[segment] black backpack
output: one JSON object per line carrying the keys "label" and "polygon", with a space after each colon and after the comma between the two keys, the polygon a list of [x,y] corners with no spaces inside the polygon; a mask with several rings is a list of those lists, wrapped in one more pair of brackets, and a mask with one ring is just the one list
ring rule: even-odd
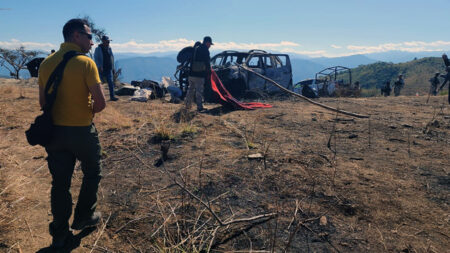
{"label": "black backpack", "polygon": [[[45,89],[45,103],[42,114],[36,117],[35,121],[31,124],[29,129],[25,131],[26,137],[29,144],[33,146],[36,145],[40,145],[44,147],[48,145],[51,141],[53,134],[54,128],[52,116],[51,111],[56,98],[58,87],[62,79],[65,67],[67,63],[72,57],[84,54],[74,51],[70,51],[65,54],[63,59],[55,69],[50,76],[46,84]],[[48,93],[51,87],[53,92]]]}
{"label": "black backpack", "polygon": [[178,53],[177,57],[177,61],[181,64],[181,63],[190,62],[193,56],[194,52],[194,47],[190,46],[184,48]]}
{"label": "black backpack", "polygon": [[27,68],[30,73],[31,77],[38,77],[38,72],[40,65],[45,58],[39,57],[40,58],[35,58],[26,64]]}

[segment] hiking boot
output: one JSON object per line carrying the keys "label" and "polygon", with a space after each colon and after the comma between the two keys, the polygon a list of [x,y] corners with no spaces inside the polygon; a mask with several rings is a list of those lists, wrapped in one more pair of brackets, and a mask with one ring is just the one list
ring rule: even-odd
{"label": "hiking boot", "polygon": [[99,222],[101,217],[101,213],[99,212],[94,212],[90,218],[83,220],[74,220],[74,221],[71,226],[72,229],[77,230],[83,230],[84,228],[96,226]]}
{"label": "hiking boot", "polygon": [[68,243],[73,235],[71,232],[67,232],[62,235],[53,236],[52,240],[52,244],[49,246],[53,249],[61,249],[68,245]]}
{"label": "hiking boot", "polygon": [[115,101],[120,100],[116,97],[112,97],[111,99],[110,97],[110,101]]}
{"label": "hiking boot", "polygon": [[202,113],[208,112],[206,111],[208,110],[203,107],[199,108],[197,108],[197,112]]}

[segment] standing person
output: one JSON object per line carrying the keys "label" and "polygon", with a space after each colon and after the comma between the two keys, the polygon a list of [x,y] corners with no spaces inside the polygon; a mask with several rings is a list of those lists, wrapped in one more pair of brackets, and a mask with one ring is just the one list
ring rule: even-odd
{"label": "standing person", "polygon": [[449,86],[448,99],[449,105],[450,103],[450,66],[447,66],[446,71],[447,72],[446,75],[442,75],[445,79],[440,88],[438,89],[441,90],[442,90],[446,83],[449,82]]}
{"label": "standing person", "polygon": [[390,94],[392,90],[391,88],[390,81],[386,81],[385,86],[381,88],[382,95],[386,96],[384,97],[390,96]]}
{"label": "standing person", "polygon": [[430,92],[429,92],[431,95],[436,96],[437,95],[438,87],[440,83],[439,78],[440,73],[438,72],[436,72],[434,77],[433,77],[429,80],[431,84],[430,87]]}
{"label": "standing person", "polygon": [[187,109],[190,109],[193,100],[195,95],[195,99],[197,106],[197,111],[202,112],[204,111],[203,104],[203,95],[204,85],[206,81],[210,76],[211,72],[209,48],[213,45],[211,37],[206,36],[201,44],[194,48],[194,53],[192,58],[192,62],[190,66],[190,71],[188,79],[189,85],[188,90],[186,96],[185,105]]}
{"label": "standing person", "polygon": [[117,101],[118,99],[114,94],[114,87],[115,85],[113,81],[114,63],[114,56],[112,50],[110,46],[110,40],[108,36],[104,35],[102,38],[102,44],[98,45],[94,52],[94,59],[100,74],[101,79],[104,83],[106,81],[108,84],[110,95],[110,101]]}
{"label": "standing person", "polygon": [[[47,160],[52,179],[51,196],[51,209],[53,220],[49,226],[49,231],[53,238],[51,248],[64,248],[67,244],[71,235],[68,222],[72,212],[72,199],[70,191],[71,180],[77,158],[81,163],[81,167],[83,174],[83,180],[74,215],[74,219],[71,228],[77,230],[97,224],[100,218],[100,213],[96,212],[98,186],[101,178],[101,149],[96,128],[92,122],[94,115],[105,108],[105,100],[97,68],[95,62],[85,55],[78,55],[68,61],[58,88],[55,102],[52,108],[52,117],[55,128],[51,142],[45,148],[48,155]],[[76,51],[84,54],[89,52],[93,44],[91,30],[86,21],[82,19],[71,19],[63,27],[64,44],[62,43],[59,50],[45,59],[39,70],[39,101],[41,108],[45,105],[45,87],[50,76],[67,52]]]}
{"label": "standing person", "polygon": [[398,77],[398,79],[394,84],[394,94],[395,96],[399,96],[400,94],[401,89],[403,89],[405,84],[404,81],[402,74],[401,73]]}

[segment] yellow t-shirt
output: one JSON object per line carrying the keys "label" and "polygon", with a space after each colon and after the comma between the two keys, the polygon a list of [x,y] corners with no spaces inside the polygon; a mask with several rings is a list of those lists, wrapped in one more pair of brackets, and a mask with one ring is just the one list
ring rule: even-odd
{"label": "yellow t-shirt", "polygon": [[[76,56],[69,60],[65,67],[61,83],[59,84],[56,99],[52,109],[53,123],[60,126],[89,126],[92,122],[93,116],[91,95],[88,87],[96,84],[101,83],[97,67],[94,61],[89,57],[80,55]],[[81,48],[75,44],[66,42],[61,44],[60,50],[49,56],[41,63],[39,70],[39,75],[38,80],[39,86],[44,88],[51,74],[62,60],[65,53],[69,51],[76,51],[81,52]]]}

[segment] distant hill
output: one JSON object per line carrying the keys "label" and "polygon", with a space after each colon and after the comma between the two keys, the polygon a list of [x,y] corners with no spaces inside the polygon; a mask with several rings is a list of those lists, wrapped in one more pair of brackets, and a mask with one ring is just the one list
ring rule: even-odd
{"label": "distant hill", "polygon": [[361,86],[364,88],[379,88],[387,81],[391,81],[391,86],[397,78],[399,74],[403,74],[405,81],[405,88],[403,94],[408,95],[414,95],[417,91],[420,94],[427,94],[429,90],[429,79],[433,76],[435,72],[445,73],[444,64],[441,57],[427,57],[407,62],[395,64],[393,63],[379,62],[371,64],[359,66],[359,67],[352,69],[352,77],[353,81],[360,81]]}
{"label": "distant hill", "polygon": [[314,78],[316,73],[320,71],[325,68],[326,68],[324,65],[313,62],[310,60],[303,59],[297,58],[291,58],[291,63],[293,75],[293,82],[296,83],[302,80],[310,78]]}
{"label": "distant hill", "polygon": [[302,80],[310,78],[314,78],[316,73],[326,68],[336,66],[342,66],[352,68],[365,64],[375,63],[377,61],[367,57],[363,55],[355,55],[342,57],[328,58],[325,57],[304,59],[298,57],[295,55],[291,58],[291,62],[293,70],[293,79],[294,83]]}
{"label": "distant hill", "polygon": [[[172,77],[178,64],[175,59],[176,55],[174,54],[163,57],[150,56],[142,57],[133,57],[135,54],[118,54],[116,64],[116,66],[122,68],[122,81],[127,82],[134,80],[149,79],[157,81],[161,80],[161,76],[168,76]],[[361,55],[356,56],[354,56],[331,58],[315,58],[305,59],[293,57],[291,59],[291,63],[293,71],[293,81],[296,82],[309,78],[313,78],[317,72],[327,67],[338,65],[349,67],[354,67],[363,64],[372,63],[376,61]]]}
{"label": "distant hill", "polygon": [[366,56],[377,61],[389,62],[396,63],[406,62],[426,57],[441,57],[441,56],[444,52],[439,51],[419,52],[414,52],[394,51],[391,51],[387,52],[377,53],[367,54]]}
{"label": "distant hill", "polygon": [[141,80],[145,79],[157,81],[161,80],[162,76],[168,76],[172,77],[175,72],[178,62],[173,58],[165,57],[136,57],[132,58],[127,58],[116,61],[116,65],[118,68],[122,68],[122,73],[121,80],[124,82],[130,82],[133,80]]}
{"label": "distant hill", "polygon": [[364,55],[350,55],[352,56],[336,57],[332,58],[322,57],[318,58],[314,58],[308,59],[311,61],[315,63],[323,65],[326,67],[338,66],[342,66],[350,68],[358,67],[359,65],[370,64],[378,61],[373,59],[372,59]]}
{"label": "distant hill", "polygon": [[[398,73],[404,73],[407,86],[404,90],[413,93],[417,91],[423,92],[428,89],[428,80],[436,70],[443,72],[443,64],[440,57],[443,52],[418,52],[414,53],[398,51],[390,51],[390,52],[329,58],[324,57],[314,58],[296,54],[290,54],[294,83],[309,78],[314,78],[316,73],[325,68],[338,65],[346,67],[353,68],[352,73],[354,82],[359,80],[363,87],[367,88],[374,87],[379,87],[387,80],[393,80],[397,77]],[[173,77],[177,65],[176,56],[177,52],[165,52],[163,53],[140,54],[132,53],[119,53],[115,54],[116,60],[116,66],[122,68],[122,75],[121,80],[124,82],[130,82],[134,80],[150,79],[151,80],[160,81],[163,76]],[[0,66],[0,76],[9,77],[9,71]],[[29,74],[27,70],[22,70],[20,74],[22,78],[28,78]],[[214,56],[219,51],[212,51],[210,56]],[[436,56],[430,57],[423,58],[423,56]]]}

